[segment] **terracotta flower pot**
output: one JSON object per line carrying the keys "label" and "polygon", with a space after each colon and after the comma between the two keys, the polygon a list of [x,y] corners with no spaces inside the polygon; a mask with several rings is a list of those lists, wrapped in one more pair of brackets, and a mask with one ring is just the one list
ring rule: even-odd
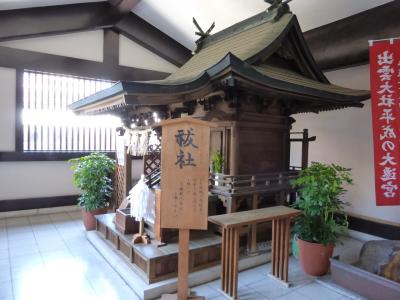
{"label": "terracotta flower pot", "polygon": [[327,273],[330,265],[329,259],[331,258],[333,253],[334,245],[327,245],[312,243],[304,241],[299,238],[298,240],[299,256],[300,263],[304,271],[308,274],[314,276],[321,276]]}
{"label": "terracotta flower pot", "polygon": [[96,222],[95,215],[104,214],[107,212],[107,208],[102,208],[94,210],[87,212],[82,207],[82,213],[84,225],[86,230],[88,231],[95,230],[96,228]]}

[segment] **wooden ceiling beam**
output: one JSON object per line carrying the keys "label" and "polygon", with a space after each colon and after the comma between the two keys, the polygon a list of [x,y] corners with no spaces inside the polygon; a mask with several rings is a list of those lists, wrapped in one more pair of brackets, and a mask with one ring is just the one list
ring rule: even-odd
{"label": "wooden ceiling beam", "polygon": [[108,2],[96,2],[89,3],[65,5],[8,10],[0,11],[0,41],[5,41],[33,37],[66,33],[79,31],[99,29],[112,27],[120,18],[116,13],[109,13],[114,9]]}
{"label": "wooden ceiling beam", "polygon": [[130,12],[140,1],[141,0],[108,0],[110,4],[114,7],[119,14],[126,14]]}
{"label": "wooden ceiling beam", "polygon": [[120,80],[129,81],[141,81],[162,79],[169,75],[168,73],[137,68],[115,65],[111,66],[100,62],[86,60],[36,52],[4,47],[0,46],[0,66],[18,69],[28,69],[46,72],[79,76],[116,81]]}
{"label": "wooden ceiling beam", "polygon": [[400,1],[393,1],[388,3],[340,20],[311,30],[304,33],[305,39],[319,67],[325,70],[344,68],[354,65],[368,64],[369,59],[369,47],[368,40],[382,39],[394,37],[398,37],[400,33],[400,19],[399,15],[400,7]]}
{"label": "wooden ceiling beam", "polygon": [[191,56],[191,51],[169,36],[131,12],[131,9],[141,0],[109,0],[109,2],[98,2],[42,7],[7,10],[0,11],[0,42],[5,41],[59,34],[82,31],[100,29],[112,29],[120,33],[173,64],[177,66],[183,65]]}

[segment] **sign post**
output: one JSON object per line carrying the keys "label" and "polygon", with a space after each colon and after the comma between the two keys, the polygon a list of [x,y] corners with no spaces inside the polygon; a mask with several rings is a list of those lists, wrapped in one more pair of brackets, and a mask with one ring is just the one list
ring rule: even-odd
{"label": "sign post", "polygon": [[169,120],[159,123],[162,127],[161,168],[161,199],[160,218],[162,228],[179,229],[178,280],[178,295],[164,295],[161,299],[176,299],[180,300],[193,299],[205,299],[201,297],[190,297],[188,284],[189,264],[189,245],[190,229],[201,230],[207,230],[208,214],[208,193],[210,128],[216,126],[212,123],[187,117]]}

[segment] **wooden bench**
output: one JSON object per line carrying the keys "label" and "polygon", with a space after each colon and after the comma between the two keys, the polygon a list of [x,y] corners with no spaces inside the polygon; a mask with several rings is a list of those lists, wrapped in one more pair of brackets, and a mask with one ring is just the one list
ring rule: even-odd
{"label": "wooden bench", "polygon": [[295,209],[284,206],[276,206],[272,207],[252,210],[221,215],[211,216],[207,219],[211,222],[221,226],[222,230],[221,271],[221,287],[224,292],[233,299],[237,299],[238,273],[239,247],[239,233],[241,228],[265,222],[272,221],[272,254],[271,258],[272,266],[272,275],[280,280],[287,283],[288,281],[288,265],[289,251],[290,229],[290,222],[292,218],[300,214],[300,211]]}

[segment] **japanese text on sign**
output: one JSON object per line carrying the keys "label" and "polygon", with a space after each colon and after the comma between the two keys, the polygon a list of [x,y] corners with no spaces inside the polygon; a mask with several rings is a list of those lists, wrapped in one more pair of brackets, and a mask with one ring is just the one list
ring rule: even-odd
{"label": "japanese text on sign", "polygon": [[377,205],[393,205],[400,204],[399,165],[399,142],[400,102],[399,95],[400,67],[399,63],[400,51],[400,42],[381,41],[373,44],[370,49],[371,75],[371,89],[374,141],[375,182]]}
{"label": "japanese text on sign", "polygon": [[210,126],[214,126],[214,124],[207,122],[189,119],[185,119],[166,121],[162,127],[162,151],[161,208],[161,224],[162,228],[207,229],[208,203],[209,153]]}
{"label": "japanese text on sign", "polygon": [[187,129],[185,134],[185,130],[179,129],[175,135],[176,141],[180,148],[178,153],[176,155],[176,162],[175,164],[179,166],[181,169],[186,166],[196,166],[195,161],[195,160],[192,155],[191,149],[184,149],[188,147],[197,148],[199,147],[193,143],[193,139],[195,135],[193,131],[193,128]]}

